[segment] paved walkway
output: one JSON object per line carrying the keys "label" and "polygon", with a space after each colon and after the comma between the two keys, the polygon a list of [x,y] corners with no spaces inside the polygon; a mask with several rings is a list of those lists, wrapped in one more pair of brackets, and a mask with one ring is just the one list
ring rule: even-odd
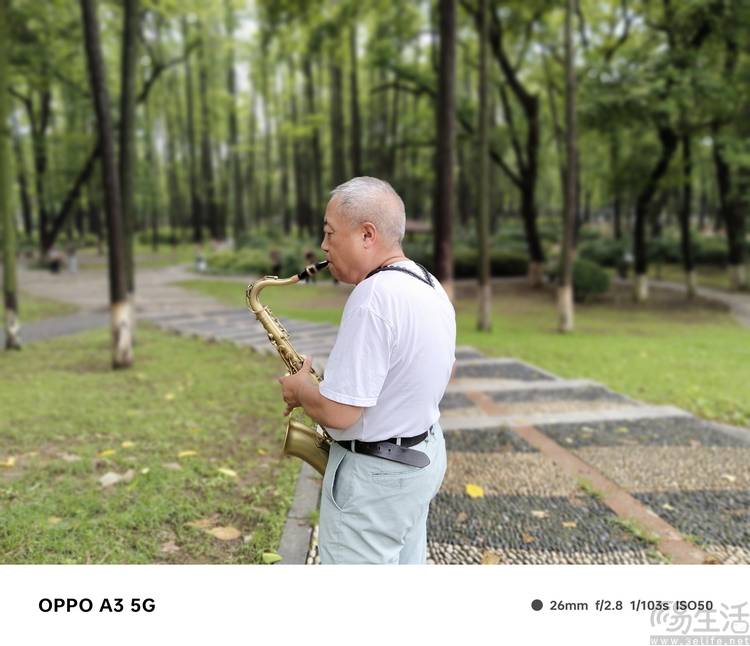
{"label": "paved walkway", "polygon": [[[428,529],[429,561],[437,563],[750,563],[750,431],[704,421],[672,406],[651,406],[625,397],[589,380],[565,380],[518,360],[485,357],[470,347],[457,350],[457,368],[441,405],[449,462],[445,481],[432,507]],[[263,330],[249,318],[240,297],[238,307],[231,308],[171,284],[194,275],[177,268],[139,273],[137,307],[140,319],[147,319],[164,329],[208,339],[228,341],[264,353],[272,352]],[[303,464],[279,550],[286,563],[317,562],[316,534],[309,519],[319,500],[320,477]],[[20,280],[24,291],[79,304],[87,312],[107,301],[104,279],[84,272],[76,276],[21,272]],[[298,351],[315,356],[317,369],[323,369],[337,332],[335,326],[283,320]]]}

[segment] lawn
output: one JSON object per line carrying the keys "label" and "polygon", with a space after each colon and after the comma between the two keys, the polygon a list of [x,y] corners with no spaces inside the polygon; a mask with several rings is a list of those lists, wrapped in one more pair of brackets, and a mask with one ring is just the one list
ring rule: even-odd
{"label": "lawn", "polygon": [[22,292],[18,296],[20,321],[23,324],[29,323],[43,319],[71,314],[77,311],[77,307],[64,303],[35,297]]}
{"label": "lawn", "polygon": [[[528,290],[523,284],[509,282],[496,285],[493,301],[493,330],[489,334],[475,331],[476,305],[471,288],[460,288],[456,302],[459,344],[472,345],[489,355],[517,357],[568,378],[586,378],[598,381],[617,391],[646,402],[676,405],[705,418],[732,424],[750,426],[750,399],[747,394],[750,359],[750,330],[741,328],[727,312],[705,303],[687,303],[680,295],[654,291],[651,303],[637,306],[631,302],[629,287],[618,288],[603,302],[578,306],[576,312],[576,331],[568,336],[555,333],[556,315],[553,295],[549,292]],[[278,316],[338,324],[349,287],[322,283],[318,286],[304,285],[264,290],[260,299]],[[189,281],[185,286],[211,295],[229,304],[244,306],[242,282]]]}
{"label": "lawn", "polygon": [[[696,267],[696,281],[698,286],[718,289],[724,291],[731,292],[730,278],[728,269],[720,267],[708,265]],[[685,284],[685,276],[684,271],[681,265],[673,264],[665,264],[660,266],[656,264],[652,264],[649,268],[649,276],[654,279],[670,281],[681,284]]]}
{"label": "lawn", "polygon": [[[0,553],[1,563],[257,563],[276,549],[293,493],[300,461],[282,459],[283,407],[275,378],[280,374],[279,362],[227,344],[213,344],[163,333],[143,323],[138,330],[135,367],[129,370],[111,371],[108,332],[99,331],[32,344],[19,353],[5,353],[0,360]],[[107,487],[103,484],[120,476],[122,480]]]}

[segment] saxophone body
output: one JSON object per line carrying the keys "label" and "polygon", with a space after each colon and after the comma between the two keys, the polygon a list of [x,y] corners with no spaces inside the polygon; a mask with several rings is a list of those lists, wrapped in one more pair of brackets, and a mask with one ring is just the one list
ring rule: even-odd
{"label": "saxophone body", "polygon": [[[290,341],[288,332],[267,306],[262,305],[259,300],[259,294],[265,287],[291,285],[306,277],[310,276],[327,267],[329,261],[322,261],[305,267],[299,274],[283,279],[274,276],[266,276],[250,284],[246,290],[246,302],[248,309],[257,319],[266,331],[271,345],[275,348],[290,374],[298,373],[305,359],[294,348]],[[283,453],[297,457],[308,463],[322,475],[325,471],[332,439],[325,429],[319,426],[314,430],[290,417],[285,434]],[[311,374],[317,382],[321,382],[321,377],[312,369]]]}

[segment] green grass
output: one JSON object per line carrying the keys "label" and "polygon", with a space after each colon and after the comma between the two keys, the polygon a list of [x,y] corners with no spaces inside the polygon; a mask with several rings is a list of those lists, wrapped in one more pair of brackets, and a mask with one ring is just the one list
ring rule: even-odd
{"label": "green grass", "polygon": [[[300,462],[282,459],[283,407],[275,378],[281,373],[278,362],[226,344],[212,344],[162,333],[143,323],[138,332],[135,367],[129,370],[111,370],[109,338],[105,330],[33,344],[18,353],[5,353],[0,360],[0,556],[1,563],[259,563],[264,552],[276,549],[291,500]],[[224,542],[189,523],[205,520],[209,528],[231,526],[241,531],[241,538]],[[134,478],[105,489],[98,481],[106,472],[124,473],[132,469]],[[177,457],[182,451],[194,451],[196,455]]]}
{"label": "green grass", "polygon": [[[493,328],[491,334],[475,330],[477,305],[473,298],[459,296],[457,302],[458,344],[473,346],[490,356],[517,357],[566,378],[586,378],[598,381],[617,391],[646,402],[676,405],[702,417],[736,425],[750,426],[750,400],[747,396],[747,376],[750,363],[750,331],[739,326],[726,311],[698,303],[688,303],[678,294],[654,294],[651,303],[636,306],[630,301],[630,290],[626,286],[603,302],[576,307],[576,332],[566,335],[556,333],[556,311],[553,295],[543,291],[532,291],[521,285],[496,286],[493,301]],[[264,290],[261,299],[278,316],[338,324],[350,288],[323,283],[319,286],[296,286]],[[244,285],[240,282],[190,281],[185,286],[211,295],[228,304],[244,307]]]}
{"label": "green grass", "polygon": [[[728,269],[715,266],[705,265],[696,268],[696,281],[698,286],[707,287],[729,292],[731,291],[730,277]],[[674,264],[667,264],[660,266],[652,264],[649,268],[649,275],[651,278],[669,281],[681,284],[685,284],[685,275],[682,266]]]}
{"label": "green grass", "polygon": [[78,308],[72,305],[51,300],[34,297],[25,293],[21,292],[18,299],[20,319],[22,324],[58,316],[64,316],[76,312]]}

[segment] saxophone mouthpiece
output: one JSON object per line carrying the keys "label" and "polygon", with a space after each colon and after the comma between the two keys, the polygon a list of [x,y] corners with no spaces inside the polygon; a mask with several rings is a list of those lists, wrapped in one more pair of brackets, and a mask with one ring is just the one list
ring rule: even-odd
{"label": "saxophone mouthpiece", "polygon": [[298,278],[301,280],[307,277],[311,277],[318,272],[326,268],[329,264],[327,260],[323,260],[307,266],[298,274]]}

